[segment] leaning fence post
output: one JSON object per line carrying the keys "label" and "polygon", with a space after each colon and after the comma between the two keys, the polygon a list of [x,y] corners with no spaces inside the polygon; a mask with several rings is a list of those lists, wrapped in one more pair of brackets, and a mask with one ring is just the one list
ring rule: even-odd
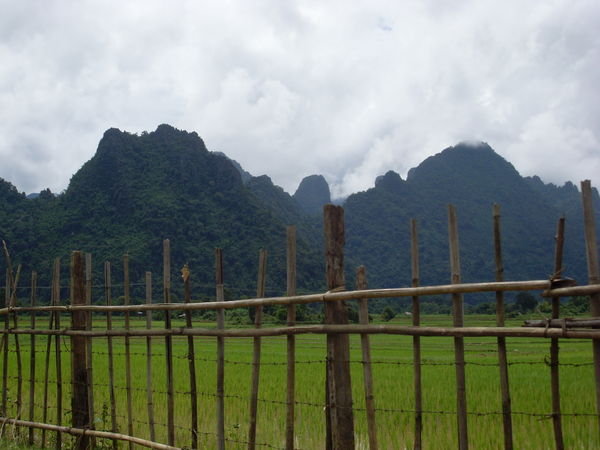
{"label": "leaning fence post", "polygon": [[[589,284],[596,284],[600,283],[600,266],[598,258],[598,251],[596,235],[594,214],[592,202],[592,193],[590,180],[586,180],[581,183],[583,204],[586,250],[588,270],[588,276]],[[596,402],[600,431],[600,340],[594,339],[592,342],[593,348],[596,391]],[[593,317],[600,317],[600,293],[595,293],[590,296],[590,301],[591,313]]]}
{"label": "leaning fence post", "polygon": [[[361,336],[361,342],[363,373],[364,382],[365,400],[367,416],[367,423],[369,439],[369,450],[377,450],[378,446],[376,420],[375,411],[375,403],[371,362],[371,357],[369,335],[364,332]],[[359,321],[361,325],[369,325],[368,301],[367,298],[359,298]],[[367,285],[366,268],[363,266],[359,266],[356,272],[356,288],[359,290],[367,290]]]}
{"label": "leaning fence post", "polygon": [[[327,442],[333,450],[354,449],[354,432],[351,383],[349,356],[349,336],[345,334],[327,334],[327,388],[328,394],[326,412],[329,416],[329,427],[327,431]],[[345,242],[344,223],[344,209],[339,206],[329,204],[324,206],[324,225],[326,260],[326,277],[328,290],[343,289],[345,284],[344,273],[344,246]],[[330,324],[348,324],[348,312],[344,301],[325,303],[325,323]]]}
{"label": "leaning fence post", "polygon": [[[72,386],[71,405],[72,427],[85,429],[90,427],[90,421],[88,399],[88,386],[89,388],[87,361],[87,337],[78,335],[71,335]],[[75,306],[86,305],[86,298],[84,267],[84,256],[80,251],[74,251],[71,257],[71,304]],[[71,330],[87,330],[90,311],[73,311],[71,315]],[[84,434],[76,440],[75,448],[83,450],[87,449],[89,445],[89,437]]]}

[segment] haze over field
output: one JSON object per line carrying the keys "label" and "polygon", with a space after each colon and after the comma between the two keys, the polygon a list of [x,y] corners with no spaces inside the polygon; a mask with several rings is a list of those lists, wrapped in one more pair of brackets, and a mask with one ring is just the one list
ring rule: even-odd
{"label": "haze over field", "polygon": [[408,169],[443,148],[463,140],[487,141],[500,155],[512,162],[522,175],[538,174],[545,182],[561,183],[595,177],[600,169],[600,95],[597,86],[600,63],[600,3],[595,0],[530,1],[392,2],[375,1],[333,2],[293,1],[229,2],[155,1],[53,2],[51,6],[32,0],[16,1],[0,0],[0,176],[28,193],[48,187],[58,193],[67,187],[70,176],[92,156],[104,131],[113,126],[133,132],[153,131],[160,122],[199,132],[210,149],[223,151],[255,176],[265,173],[290,193],[305,176],[321,172],[330,184],[334,198],[371,187],[376,177],[391,169],[405,177]]}

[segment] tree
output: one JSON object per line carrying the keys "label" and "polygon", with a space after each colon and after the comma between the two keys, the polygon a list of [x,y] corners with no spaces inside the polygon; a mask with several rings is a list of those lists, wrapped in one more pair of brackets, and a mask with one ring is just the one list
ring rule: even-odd
{"label": "tree", "polygon": [[392,320],[396,315],[396,314],[388,305],[383,311],[381,315],[381,319],[386,322]]}
{"label": "tree", "polygon": [[516,308],[522,313],[526,313],[534,311],[538,303],[537,299],[531,294],[527,292],[520,292],[516,297],[515,304]]}

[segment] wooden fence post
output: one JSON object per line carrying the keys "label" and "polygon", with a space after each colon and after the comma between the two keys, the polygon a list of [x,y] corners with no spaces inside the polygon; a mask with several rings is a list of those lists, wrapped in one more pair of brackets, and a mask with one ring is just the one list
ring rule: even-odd
{"label": "wooden fence post", "polygon": [[[415,410],[415,423],[414,432],[415,434],[413,448],[416,450],[421,450],[422,446],[422,430],[423,426],[422,403],[422,384],[421,361],[421,347],[420,336],[413,336],[413,361]],[[420,281],[420,273],[419,254],[417,224],[415,219],[411,219],[410,223],[411,237],[411,285],[418,288]],[[420,300],[418,296],[412,296],[412,325],[417,327],[420,326]]]}
{"label": "wooden fence post", "polygon": [[[88,399],[88,390],[89,384],[88,380],[87,353],[87,338],[83,336],[71,336],[72,389],[71,402],[72,424],[73,428],[90,428],[90,421]],[[86,296],[84,266],[84,255],[78,251],[74,251],[71,257],[71,302],[73,306],[86,304]],[[86,330],[88,325],[90,311],[74,311],[71,315],[71,330]],[[89,447],[89,436],[83,435],[76,442],[75,449],[84,450]]]}
{"label": "wooden fence post", "polygon": [[[586,248],[588,271],[588,280],[589,284],[596,284],[600,283],[600,265],[598,257],[598,251],[595,226],[595,218],[593,209],[591,184],[590,180],[586,180],[581,183],[583,205]],[[596,400],[599,425],[598,429],[600,430],[600,340],[595,339],[592,341],[593,349],[596,390]],[[600,317],[600,293],[595,293],[590,296],[591,315],[594,317]]]}
{"label": "wooden fence post", "polygon": [[[354,437],[353,410],[349,356],[349,337],[346,333],[333,335],[327,334],[327,403],[326,412],[329,416],[327,434],[327,446],[334,450],[351,449],[355,448]],[[344,211],[342,207],[329,204],[324,206],[324,225],[326,260],[326,277],[328,290],[343,289],[345,284],[344,273],[344,246],[345,242],[344,225]],[[348,312],[344,301],[325,303],[325,324],[348,324]]]}
{"label": "wooden fence post", "polygon": [[[287,335],[287,378],[286,401],[287,405],[286,418],[286,450],[294,450],[295,396],[295,335]],[[296,295],[296,226],[287,226],[287,249],[286,253],[287,281],[287,290],[286,295],[291,296]],[[296,311],[295,304],[289,304],[287,308],[287,326],[290,327],[294,326],[296,322]]]}

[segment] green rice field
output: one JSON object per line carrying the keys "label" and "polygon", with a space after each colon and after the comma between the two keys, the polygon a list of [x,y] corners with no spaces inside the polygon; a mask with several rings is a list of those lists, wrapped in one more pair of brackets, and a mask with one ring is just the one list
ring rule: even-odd
{"label": "green rice field", "polygon": [[[550,393],[549,338],[508,338],[507,343],[513,415],[514,447],[520,449],[554,448]],[[412,336],[374,335],[370,337],[380,449],[412,449],[414,436],[414,409]],[[423,429],[423,446],[427,449],[457,448],[455,378],[453,339],[445,337],[422,337]],[[499,372],[495,338],[465,338],[469,443],[475,449],[503,449]],[[566,449],[600,448],[590,340],[565,340],[561,341],[560,368],[564,436]],[[296,449],[321,449],[325,443],[324,389],[325,367],[325,335],[301,335],[296,337]],[[286,337],[262,338],[262,354],[256,448],[285,448]],[[225,424],[227,448],[246,448],[253,342],[251,338],[225,338]],[[199,412],[200,448],[216,448],[216,338],[198,337],[195,341]],[[174,355],[176,446],[189,448],[191,442],[188,355],[187,338],[173,338]],[[149,440],[146,388],[146,338],[131,338],[134,435]],[[107,338],[93,338],[93,361],[95,429],[111,431]],[[152,384],[157,441],[167,443],[165,339],[156,336],[152,341]],[[368,448],[360,341],[359,335],[350,337],[356,443],[359,450]],[[113,338],[116,404],[119,432],[127,433],[127,422],[124,338]],[[35,421],[42,422],[47,338],[39,335],[36,339]],[[70,375],[69,338],[62,338],[63,413],[60,420],[65,426],[70,424]],[[30,348],[30,336],[20,336],[23,382],[23,419],[28,420]],[[17,368],[14,337],[10,336],[8,416],[16,418]],[[58,423],[54,343],[50,354],[47,423]],[[465,326],[495,325],[493,316],[466,316]],[[450,326],[451,316],[424,316],[423,325]],[[3,430],[3,440],[23,438],[28,432],[6,425]],[[52,446],[55,433],[46,432],[46,446]],[[398,317],[391,323],[408,325],[410,318]],[[64,449],[72,446],[72,436],[63,436]],[[104,320],[95,319],[94,328],[102,329],[106,325]],[[131,326],[145,328],[145,321],[134,319]],[[41,446],[42,430],[35,430],[36,444]],[[112,448],[109,442],[97,440],[100,448]],[[211,323],[194,322],[197,327],[212,327]],[[121,319],[115,317],[113,327],[122,327]],[[182,321],[174,321],[173,326],[184,326]],[[162,327],[163,323],[155,321],[153,327]],[[507,324],[518,327],[522,321]]]}

